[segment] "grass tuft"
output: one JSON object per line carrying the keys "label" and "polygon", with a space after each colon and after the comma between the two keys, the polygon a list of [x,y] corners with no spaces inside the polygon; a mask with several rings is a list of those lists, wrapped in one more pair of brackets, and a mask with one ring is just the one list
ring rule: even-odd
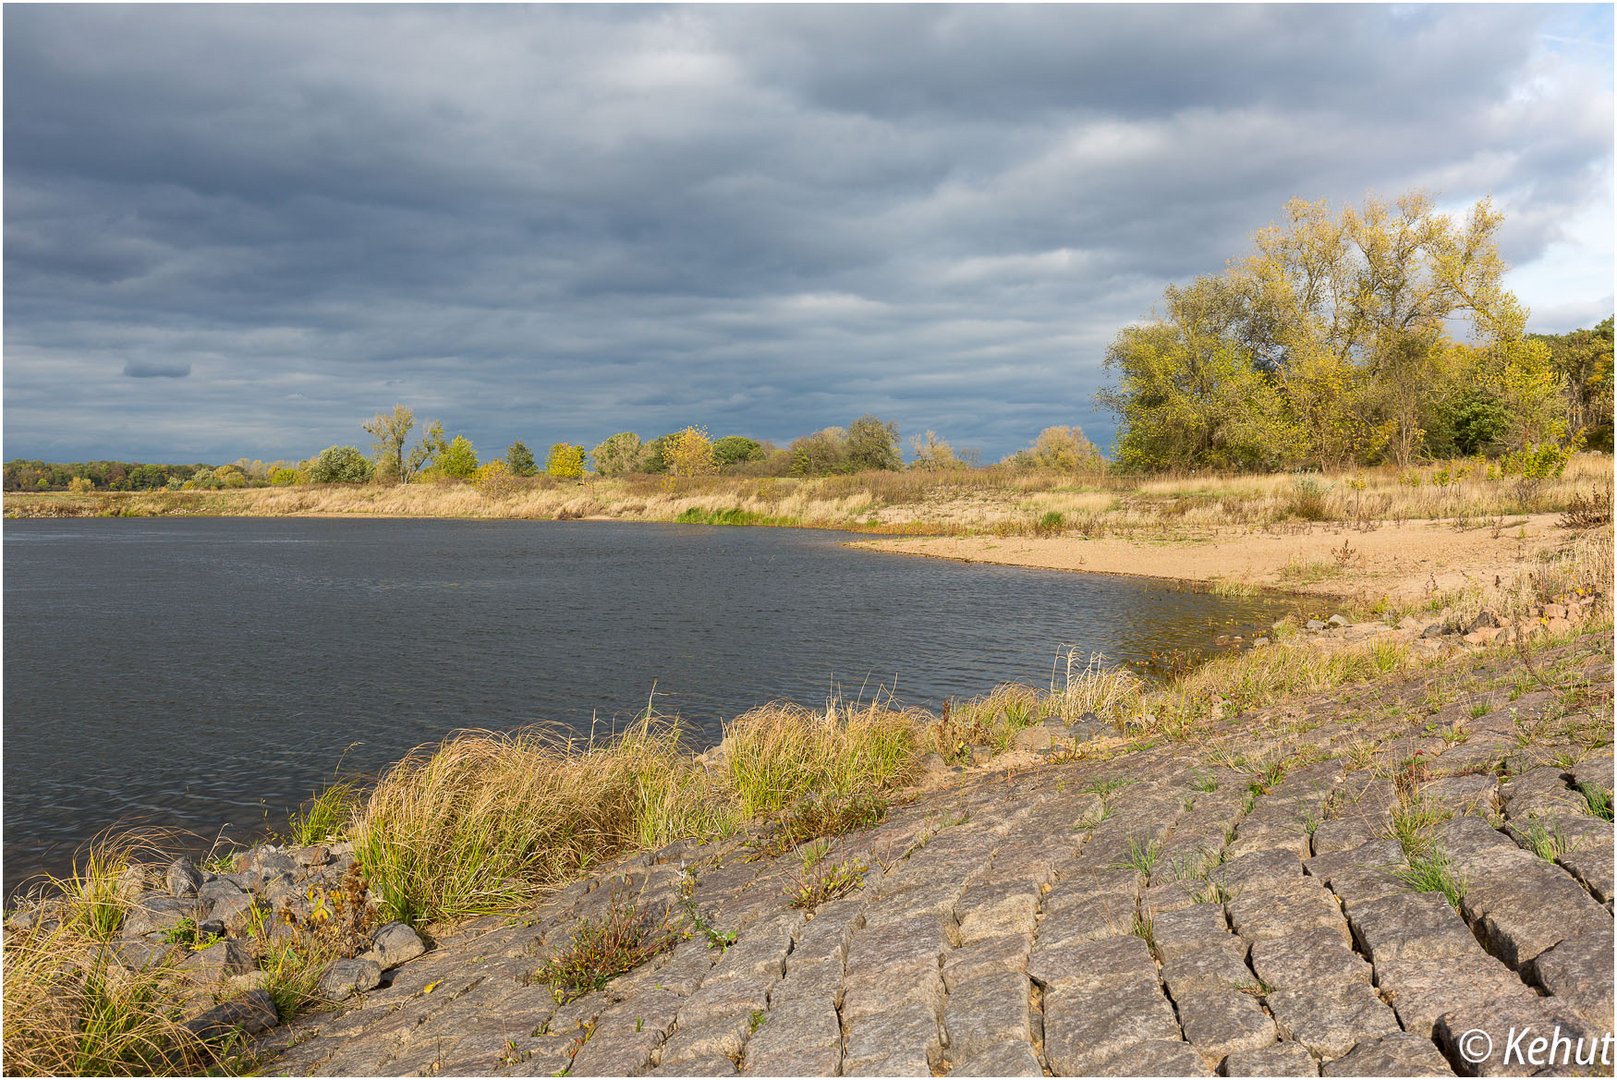
{"label": "grass tuft", "polygon": [[558,1004],[564,1004],[593,991],[603,989],[612,978],[630,971],[674,946],[680,938],[666,910],[657,910],[626,899],[620,894],[612,897],[608,910],[600,918],[584,918],[575,926],[569,943],[536,970],[532,980],[551,985]]}

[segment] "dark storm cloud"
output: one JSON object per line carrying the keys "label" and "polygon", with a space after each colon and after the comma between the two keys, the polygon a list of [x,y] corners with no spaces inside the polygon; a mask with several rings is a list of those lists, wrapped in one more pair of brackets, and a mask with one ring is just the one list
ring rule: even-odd
{"label": "dark storm cloud", "polygon": [[1148,314],[1167,283],[1218,269],[1295,194],[1344,202],[1425,184],[1455,209],[1491,193],[1510,216],[1502,241],[1530,305],[1536,280],[1566,324],[1600,318],[1610,306],[1610,10],[1542,7],[603,7],[11,6],[5,11],[6,455],[219,459],[305,455],[335,441],[363,441],[357,421],[399,399],[496,452],[511,439],[593,441],[624,427],[652,435],[690,422],[782,440],[869,410],[999,457],[1049,424],[1079,422],[1105,442],[1110,422],[1092,403],[1106,345],[1120,325]]}

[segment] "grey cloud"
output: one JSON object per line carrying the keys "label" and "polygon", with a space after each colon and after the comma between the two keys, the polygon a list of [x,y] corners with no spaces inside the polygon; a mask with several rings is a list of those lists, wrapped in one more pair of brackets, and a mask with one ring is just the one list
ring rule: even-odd
{"label": "grey cloud", "polygon": [[[782,440],[871,410],[999,457],[1050,424],[1080,422],[1106,443],[1112,422],[1092,404],[1106,345],[1120,326],[1147,315],[1168,282],[1216,271],[1296,194],[1347,202],[1427,184],[1456,206],[1491,193],[1507,211],[1506,254],[1523,265],[1554,251],[1573,215],[1611,213],[1610,11],[1536,6],[968,7],[24,6],[7,9],[5,47],[5,325],[8,456],[299,457],[336,441],[365,441],[357,422],[400,399],[495,451],[512,440],[592,442],[623,427],[655,434],[690,422]],[[1536,308],[1568,317],[1610,297],[1609,255],[1597,281]],[[188,365],[193,375],[156,386],[109,378]],[[1569,52],[1545,42],[1565,35],[1605,46]]]}
{"label": "grey cloud", "polygon": [[134,361],[125,362],[123,373],[126,377],[137,378],[155,378],[176,379],[190,377],[192,369],[190,363],[163,363]]}

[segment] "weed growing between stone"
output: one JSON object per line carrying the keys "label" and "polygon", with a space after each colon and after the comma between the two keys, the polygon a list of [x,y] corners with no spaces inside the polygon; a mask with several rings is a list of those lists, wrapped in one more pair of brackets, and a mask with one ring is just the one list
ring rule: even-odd
{"label": "weed growing between stone", "polygon": [[620,895],[614,895],[606,913],[597,919],[584,919],[575,927],[569,943],[538,968],[532,980],[551,985],[558,1004],[564,1004],[590,992],[602,989],[613,978],[635,968],[674,946],[680,938],[666,911],[643,906]]}

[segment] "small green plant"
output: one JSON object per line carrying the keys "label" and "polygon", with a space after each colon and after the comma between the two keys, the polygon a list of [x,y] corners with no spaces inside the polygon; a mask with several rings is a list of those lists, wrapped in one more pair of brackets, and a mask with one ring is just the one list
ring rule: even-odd
{"label": "small green plant", "polygon": [[1576,787],[1587,805],[1589,814],[1609,822],[1613,821],[1612,792],[1598,785],[1587,782],[1579,782]]}
{"label": "small green plant", "polygon": [[1458,909],[1466,890],[1466,881],[1455,869],[1447,854],[1433,846],[1422,852],[1408,856],[1408,866],[1395,871],[1395,876],[1415,892],[1440,892],[1454,908]]}
{"label": "small green plant", "polygon": [[791,906],[811,913],[821,904],[841,897],[863,886],[867,865],[861,860],[846,860],[835,864],[818,865],[812,869],[807,869],[799,878],[794,888],[788,890]]}
{"label": "small green plant", "polygon": [[1216,791],[1219,785],[1217,779],[1210,773],[1203,774],[1199,771],[1194,774],[1193,788],[1198,792],[1209,793]]}
{"label": "small green plant", "polygon": [[1540,857],[1553,863],[1561,855],[1571,850],[1572,845],[1558,822],[1552,822],[1547,826],[1540,818],[1534,817],[1527,820],[1520,831],[1527,843],[1527,847]]}
{"label": "small green plant", "polygon": [[1036,536],[1047,537],[1058,535],[1065,529],[1066,523],[1063,513],[1052,511],[1044,514],[1036,521],[1033,527],[1033,531]]}
{"label": "small green plant", "polygon": [[538,968],[531,978],[551,986],[558,1004],[564,1004],[588,993],[602,989],[613,978],[635,968],[672,947],[679,937],[665,910],[652,909],[619,894],[612,897],[608,910],[600,918],[583,918],[574,929],[569,943]]}
{"label": "small green plant", "polygon": [[1127,853],[1121,861],[1113,866],[1114,870],[1132,868],[1143,877],[1149,878],[1161,854],[1161,845],[1159,840],[1153,838],[1143,841],[1138,837],[1129,837],[1128,842]]}
{"label": "small green plant", "polygon": [[1155,954],[1157,950],[1154,934],[1154,921],[1152,915],[1148,912],[1137,911],[1132,915],[1130,932],[1145,941],[1149,949]]}
{"label": "small green plant", "polygon": [[767,1022],[767,1014],[765,1010],[759,1009],[752,1012],[749,1021],[749,1034],[755,1033]]}
{"label": "small green plant", "polygon": [[165,943],[183,945],[194,951],[202,951],[215,945],[222,939],[217,934],[201,932],[195,920],[190,917],[183,917],[179,922],[162,931],[162,939]]}

